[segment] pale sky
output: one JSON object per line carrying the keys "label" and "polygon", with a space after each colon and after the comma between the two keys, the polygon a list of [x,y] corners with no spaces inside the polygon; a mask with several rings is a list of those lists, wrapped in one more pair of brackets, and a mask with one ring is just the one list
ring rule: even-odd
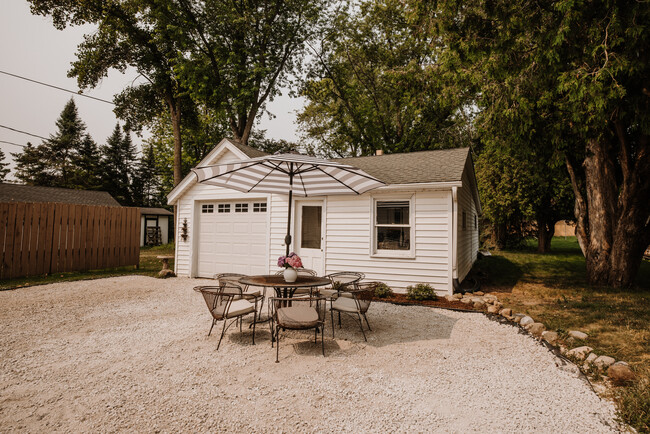
{"label": "pale sky", "polygon": [[[0,70],[74,91],[78,90],[76,79],[67,77],[67,72],[75,58],[76,48],[84,33],[93,30],[90,26],[68,28],[60,32],[53,27],[49,18],[31,15],[28,2],[21,0],[2,0],[0,19]],[[41,136],[48,137],[56,131],[55,123],[65,104],[72,94],[5,75],[0,73],[0,125]],[[276,117],[273,121],[262,115],[260,129],[267,129],[267,136],[276,139],[296,140],[295,112],[302,107],[302,101],[290,98],[283,94],[268,105],[270,110]],[[111,133],[117,120],[112,111],[113,105],[79,96],[74,97],[81,118],[86,124],[87,130],[96,142],[101,145]],[[125,74],[113,71],[99,86],[83,93],[112,102],[112,97],[138,77],[135,71]],[[29,140],[34,144],[41,144],[41,139],[19,133],[0,127],[0,140],[25,145]],[[8,160],[11,152],[18,152],[23,148],[0,142],[0,147]],[[134,142],[139,145],[143,140],[134,136]]]}

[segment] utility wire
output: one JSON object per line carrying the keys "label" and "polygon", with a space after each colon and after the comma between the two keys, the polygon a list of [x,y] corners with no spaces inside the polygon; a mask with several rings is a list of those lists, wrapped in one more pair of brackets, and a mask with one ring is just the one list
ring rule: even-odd
{"label": "utility wire", "polygon": [[27,135],[31,136],[45,140],[49,140],[49,139],[39,135],[34,134],[16,129],[2,125],[0,125],[1,128],[3,128],[16,132]]}
{"label": "utility wire", "polygon": [[31,82],[48,87],[67,92],[83,97],[88,98],[95,100],[113,105],[116,105],[111,101],[110,101],[88,95],[60,87],[42,82],[4,71],[0,70],[0,73],[17,78]]}
{"label": "utility wire", "polygon": [[8,141],[2,140],[0,140],[0,143],[3,143],[17,146],[22,147],[26,147],[26,145],[24,145]]}

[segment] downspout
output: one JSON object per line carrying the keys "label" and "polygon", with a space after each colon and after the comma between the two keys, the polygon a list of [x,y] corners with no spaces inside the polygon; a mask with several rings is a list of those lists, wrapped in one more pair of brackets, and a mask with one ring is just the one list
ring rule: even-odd
{"label": "downspout", "polygon": [[452,284],[454,292],[460,292],[460,284],[458,278],[458,264],[457,253],[458,231],[458,188],[454,186],[451,191],[452,193],[452,228],[451,232],[452,236]]}

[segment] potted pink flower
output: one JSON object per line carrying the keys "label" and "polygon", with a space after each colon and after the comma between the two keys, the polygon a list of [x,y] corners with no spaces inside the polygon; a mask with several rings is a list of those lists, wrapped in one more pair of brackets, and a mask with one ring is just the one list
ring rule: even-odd
{"label": "potted pink flower", "polygon": [[278,258],[278,267],[284,267],[285,269],[284,273],[283,273],[285,281],[290,283],[296,281],[297,277],[297,268],[302,268],[303,266],[301,259],[298,255],[293,252],[286,256],[282,256]]}

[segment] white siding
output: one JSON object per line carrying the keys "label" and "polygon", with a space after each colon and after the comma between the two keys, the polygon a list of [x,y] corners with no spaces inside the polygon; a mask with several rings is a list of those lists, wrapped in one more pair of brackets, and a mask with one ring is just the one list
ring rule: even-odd
{"label": "white siding", "polygon": [[398,292],[405,292],[407,286],[423,282],[431,284],[437,291],[446,292],[451,291],[449,255],[450,238],[449,207],[450,191],[408,193],[414,195],[414,228],[412,241],[415,245],[415,258],[393,258],[375,257],[371,255],[372,232],[371,209],[374,198],[381,199],[382,195],[369,193],[359,196],[329,196],[327,201],[325,273],[345,271],[357,271],[365,273],[368,280],[378,280],[386,283]]}
{"label": "white siding", "polygon": [[[474,219],[478,219],[476,204],[473,197],[472,190],[474,187],[469,175],[469,171],[466,165],[462,180],[462,186],[458,190],[458,208],[457,231],[458,236],[457,247],[457,260],[458,278],[461,283],[472,267],[477,258],[477,254],[479,245],[478,229]],[[463,212],[465,212],[466,220],[466,226],[463,230]]]}

